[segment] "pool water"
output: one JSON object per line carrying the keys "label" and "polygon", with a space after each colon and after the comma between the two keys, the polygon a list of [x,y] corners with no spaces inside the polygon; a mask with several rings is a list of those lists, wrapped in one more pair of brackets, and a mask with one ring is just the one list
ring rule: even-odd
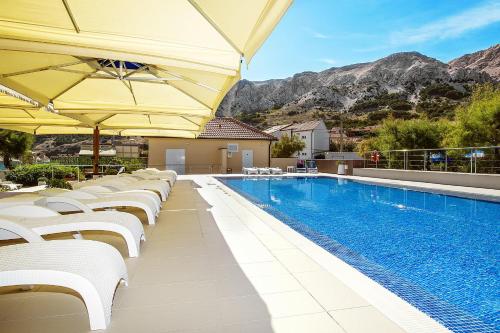
{"label": "pool water", "polygon": [[499,278],[500,266],[500,204],[496,203],[375,185],[328,177],[220,178],[219,180],[302,234],[418,308],[454,332],[500,332],[500,282]]}

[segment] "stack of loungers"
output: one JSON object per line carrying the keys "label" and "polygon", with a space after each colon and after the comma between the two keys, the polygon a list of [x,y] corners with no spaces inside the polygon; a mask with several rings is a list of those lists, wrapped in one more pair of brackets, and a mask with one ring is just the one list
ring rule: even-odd
{"label": "stack of loungers", "polygon": [[[128,175],[108,176],[94,180],[80,183],[72,190],[49,189],[36,193],[24,194],[0,200],[0,240],[24,239],[28,243],[0,246],[0,287],[11,286],[52,285],[72,289],[80,295],[87,308],[91,330],[105,329],[110,324],[112,303],[117,285],[121,282],[127,283],[127,270],[122,256],[113,246],[100,242],[81,239],[81,231],[93,230],[113,232],[122,236],[127,246],[129,257],[139,257],[141,241],[145,241],[144,229],[139,219],[133,214],[113,210],[109,211],[93,211],[97,209],[110,209],[122,207],[134,207],[142,210],[146,213],[149,224],[155,224],[163,202],[167,199],[171,189],[177,178],[177,174],[172,170],[162,171],[154,169],[144,169]],[[70,232],[74,234],[75,240],[58,240],[44,241],[42,235]],[[61,212],[73,214],[60,215]]]}

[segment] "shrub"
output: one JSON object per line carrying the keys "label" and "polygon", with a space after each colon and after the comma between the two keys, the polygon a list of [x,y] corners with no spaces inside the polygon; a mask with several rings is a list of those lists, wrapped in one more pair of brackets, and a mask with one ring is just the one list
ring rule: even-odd
{"label": "shrub", "polygon": [[50,188],[55,188],[70,189],[71,191],[72,187],[71,184],[67,181],[63,179],[59,179],[53,178],[55,179],[50,179],[47,184]]}
{"label": "shrub", "polygon": [[34,186],[38,184],[38,179],[44,177],[50,179],[64,179],[70,177],[75,177],[79,169],[72,167],[67,166],[52,164],[27,164],[25,165],[18,165],[15,169],[8,173],[6,177],[7,179],[16,183],[20,183],[26,186]]}
{"label": "shrub", "polygon": [[295,134],[290,137],[288,135],[284,134],[279,141],[274,144],[272,148],[272,157],[277,158],[287,158],[292,156],[296,152],[300,151],[305,147],[305,143],[299,138]]}

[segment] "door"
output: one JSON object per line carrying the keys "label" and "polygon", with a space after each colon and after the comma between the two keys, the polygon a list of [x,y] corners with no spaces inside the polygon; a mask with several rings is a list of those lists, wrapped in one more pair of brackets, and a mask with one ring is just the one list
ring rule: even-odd
{"label": "door", "polygon": [[174,170],[175,171],[179,174],[185,174],[185,149],[167,149],[166,152],[166,169]]}
{"label": "door", "polygon": [[253,167],[253,150],[242,150],[242,166],[247,168],[249,167]]}

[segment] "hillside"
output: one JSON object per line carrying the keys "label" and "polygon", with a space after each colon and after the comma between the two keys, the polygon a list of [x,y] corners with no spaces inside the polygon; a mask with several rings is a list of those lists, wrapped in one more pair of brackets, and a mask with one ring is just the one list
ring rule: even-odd
{"label": "hillside", "polygon": [[477,70],[488,74],[494,79],[498,81],[500,80],[500,43],[485,50],[480,51],[470,54],[465,55],[449,62],[449,65],[452,71],[456,68],[459,69],[468,69]]}
{"label": "hillside", "polygon": [[316,118],[321,118],[333,124],[337,121],[339,112],[348,112],[348,119],[353,119],[355,123],[360,119],[362,125],[366,124],[367,113],[378,111],[397,112],[403,117],[415,117],[417,112],[431,113],[431,117],[446,116],[463,98],[467,97],[472,84],[498,80],[500,44],[489,49],[455,59],[448,64],[439,61],[416,52],[406,52],[393,54],[373,62],[357,64],[330,69],[320,72],[303,72],[288,78],[254,82],[243,79],[228,93],[218,109],[218,115],[234,116],[260,127],[264,127],[284,122]]}

